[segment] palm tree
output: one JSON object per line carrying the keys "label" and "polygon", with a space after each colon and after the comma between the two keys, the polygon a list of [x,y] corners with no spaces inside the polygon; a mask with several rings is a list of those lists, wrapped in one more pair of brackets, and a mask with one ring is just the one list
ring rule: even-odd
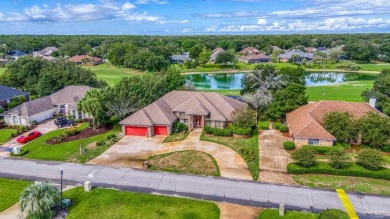
{"label": "palm tree", "polygon": [[103,107],[102,103],[103,95],[102,91],[95,89],[93,89],[88,91],[83,99],[78,102],[77,106],[77,110],[82,112],[87,113],[91,116],[92,116],[93,121],[92,122],[93,128],[95,131],[96,127],[96,124],[100,126],[99,116],[100,116],[104,113],[103,111]]}
{"label": "palm tree", "polygon": [[50,183],[46,182],[35,182],[26,188],[25,188],[20,197],[20,205],[22,213],[28,218],[35,219],[48,219],[53,217],[55,213],[52,209],[56,204],[60,202],[60,193],[57,187]]}

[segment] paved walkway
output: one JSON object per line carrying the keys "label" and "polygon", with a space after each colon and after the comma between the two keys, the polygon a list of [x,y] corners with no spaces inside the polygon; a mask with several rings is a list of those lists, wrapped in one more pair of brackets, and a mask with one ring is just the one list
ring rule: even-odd
{"label": "paved walkway", "polygon": [[[116,168],[104,166],[75,164],[76,163],[66,163],[28,160],[11,158],[0,158],[0,177],[19,178],[31,180],[50,180],[58,183],[60,176],[59,167],[64,168],[64,183],[70,185],[75,185],[89,179],[92,179],[93,185],[102,187],[119,189],[138,192],[153,193],[181,196],[242,205],[258,207],[277,207],[281,203],[285,204],[288,210],[302,210],[318,212],[330,208],[344,209],[339,197],[335,191],[285,185],[280,185],[249,181],[247,180],[237,180],[213,177],[185,175],[154,171],[146,171],[123,168]],[[390,197],[371,195],[364,195],[356,193],[347,193],[349,198],[360,218],[390,218]]]}
{"label": "paved walkway", "polygon": [[230,178],[245,179],[253,179],[246,163],[238,153],[228,147],[216,143],[200,141],[201,129],[190,132],[186,139],[182,141],[163,143],[165,136],[156,136],[149,138],[133,136],[126,136],[117,143],[109,148],[106,152],[94,159],[88,162],[88,164],[92,164],[105,165],[119,167],[136,168],[143,169],[143,162],[153,155],[162,154],[176,151],[191,150],[201,151],[209,154],[215,158],[220,170],[221,176]]}
{"label": "paved walkway", "polygon": [[290,154],[283,149],[283,142],[290,139],[284,137],[280,131],[274,130],[263,130],[259,135],[258,146],[259,144],[259,163],[260,169],[259,180],[261,181],[277,183],[296,184],[290,175],[291,174],[287,174],[287,166],[289,162],[291,162]]}
{"label": "paved walkway", "polygon": [[247,206],[238,205],[222,202],[218,202],[216,203],[220,210],[220,219],[257,219],[257,218],[259,214],[262,210],[262,208],[259,208]]}

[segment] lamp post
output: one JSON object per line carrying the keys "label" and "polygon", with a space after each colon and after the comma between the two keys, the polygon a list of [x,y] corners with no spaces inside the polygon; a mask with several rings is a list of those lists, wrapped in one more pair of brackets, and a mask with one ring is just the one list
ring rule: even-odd
{"label": "lamp post", "polygon": [[60,193],[61,194],[60,201],[60,209],[62,210],[63,209],[62,206],[62,199],[63,185],[63,171],[64,173],[63,167],[60,167],[61,180],[61,184]]}

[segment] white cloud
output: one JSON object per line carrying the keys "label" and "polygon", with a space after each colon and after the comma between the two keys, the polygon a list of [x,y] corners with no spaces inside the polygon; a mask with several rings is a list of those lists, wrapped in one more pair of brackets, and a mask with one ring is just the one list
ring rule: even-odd
{"label": "white cloud", "polygon": [[127,2],[128,3],[123,4],[122,6],[122,10],[127,10],[134,9],[136,6],[132,4]]}
{"label": "white cloud", "polygon": [[262,18],[259,18],[257,22],[258,25],[266,25],[267,23],[266,19]]}
{"label": "white cloud", "polygon": [[185,33],[193,32],[192,31],[192,29],[190,28],[185,28],[180,32]]}
{"label": "white cloud", "polygon": [[168,1],[162,0],[137,0],[135,4],[147,4],[151,3],[160,4],[168,4]]}

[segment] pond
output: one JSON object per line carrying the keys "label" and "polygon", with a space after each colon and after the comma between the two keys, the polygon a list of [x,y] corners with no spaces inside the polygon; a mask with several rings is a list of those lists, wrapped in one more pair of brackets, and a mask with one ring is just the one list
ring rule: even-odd
{"label": "pond", "polygon": [[[187,75],[187,81],[193,83],[191,84],[200,90],[204,89],[221,90],[241,90],[241,81],[245,74],[246,73],[219,73],[217,74],[199,74]],[[305,78],[307,86],[320,86],[338,84],[346,82],[356,81],[363,80],[375,80],[376,76],[372,75],[353,73],[331,72],[306,72],[306,76]]]}

